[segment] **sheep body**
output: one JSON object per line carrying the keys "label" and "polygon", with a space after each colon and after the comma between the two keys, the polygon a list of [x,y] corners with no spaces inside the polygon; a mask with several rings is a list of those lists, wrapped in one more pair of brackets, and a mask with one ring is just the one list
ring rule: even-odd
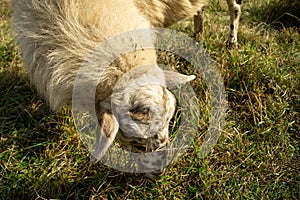
{"label": "sheep body", "polygon": [[[24,65],[30,73],[30,77],[32,82],[49,103],[53,110],[59,110],[63,105],[70,104],[71,100],[73,84],[78,69],[89,53],[93,51],[97,45],[108,38],[123,32],[138,29],[153,27],[166,27],[182,19],[195,14],[207,4],[207,0],[146,0],[142,1],[138,0],[112,0],[108,1],[100,0],[57,0],[49,1],[27,0],[23,1],[13,0],[11,3],[16,14],[13,16],[14,28],[17,34],[17,40],[23,56]],[[129,70],[133,66],[137,66],[143,64],[156,63],[155,51],[147,51],[147,52],[131,55],[131,59],[127,58],[122,61],[130,60],[130,65],[123,63],[116,67],[123,70],[111,70],[111,73],[123,73]],[[236,45],[237,39],[238,19],[234,18],[234,12],[238,12],[240,17],[240,6],[233,0],[227,0],[230,10],[232,21],[230,39],[230,43]],[[113,85],[108,77],[105,81],[99,81],[106,85]],[[108,94],[102,94],[102,97],[107,97],[111,91],[106,87],[102,92],[109,91]],[[118,78],[121,74],[117,76],[111,75],[107,76]],[[199,25],[199,21],[195,21],[195,26]],[[200,32],[199,28],[194,32]],[[137,58],[133,59],[135,55]]]}
{"label": "sheep body", "polygon": [[[99,0],[48,0],[43,1],[33,0],[17,1],[19,0],[12,0],[12,4],[15,14],[13,18],[14,29],[17,34],[17,42],[21,51],[25,68],[29,71],[30,75],[31,81],[50,104],[51,109],[58,110],[64,105],[71,103],[72,91],[76,74],[82,63],[87,57],[100,43],[108,38],[120,33],[136,29],[149,28],[149,22],[140,14],[133,1],[109,0],[111,1]],[[127,58],[131,63],[123,63],[117,66],[111,66],[120,69],[116,70],[110,70],[111,73],[121,73],[129,70],[129,67],[136,66],[143,64],[156,63],[155,51],[145,53],[140,53]],[[107,73],[101,82],[103,86],[114,85],[110,81],[115,75]],[[109,96],[104,91],[112,91],[103,89],[103,98]],[[124,60],[118,62],[127,62]],[[118,15],[121,11],[122,15]],[[137,58],[132,58],[137,55]]]}
{"label": "sheep body", "polygon": [[157,27],[167,27],[187,17],[189,17],[196,14],[199,9],[200,9],[207,4],[208,0],[152,0],[145,0],[141,1],[139,0],[135,0],[135,2],[140,11],[145,15],[150,22],[152,26]]}
{"label": "sheep body", "polygon": [[[135,0],[136,4],[139,9],[147,18],[150,22],[152,26],[157,27],[167,27],[187,17],[194,15],[194,37],[199,41],[203,33],[204,25],[204,8],[208,5],[208,0],[152,0],[145,0],[141,1],[139,0]],[[237,36],[239,27],[239,23],[241,12],[242,0],[226,0],[228,6],[230,17],[230,32],[228,42],[228,46],[231,48],[237,48]]]}

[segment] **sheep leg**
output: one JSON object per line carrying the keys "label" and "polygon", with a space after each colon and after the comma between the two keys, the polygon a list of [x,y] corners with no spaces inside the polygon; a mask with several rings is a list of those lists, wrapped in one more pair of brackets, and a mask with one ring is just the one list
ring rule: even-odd
{"label": "sheep leg", "polygon": [[200,41],[202,37],[204,26],[204,7],[202,7],[199,11],[198,10],[196,15],[194,15],[194,38],[198,41]]}
{"label": "sheep leg", "polygon": [[229,48],[237,48],[237,37],[239,25],[239,22],[241,14],[241,10],[242,0],[227,0],[230,16],[230,35],[228,40],[228,44]]}

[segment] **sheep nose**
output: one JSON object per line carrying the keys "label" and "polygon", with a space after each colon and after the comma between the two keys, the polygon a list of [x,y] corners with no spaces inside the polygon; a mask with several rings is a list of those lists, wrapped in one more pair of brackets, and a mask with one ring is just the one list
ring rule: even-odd
{"label": "sheep nose", "polygon": [[165,137],[161,139],[160,138],[160,143],[165,144],[163,143],[168,144],[168,139],[169,138]]}

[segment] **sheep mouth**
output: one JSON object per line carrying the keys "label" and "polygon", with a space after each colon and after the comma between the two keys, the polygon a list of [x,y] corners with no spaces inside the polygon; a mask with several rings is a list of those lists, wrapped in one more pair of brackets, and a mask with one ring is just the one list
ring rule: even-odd
{"label": "sheep mouth", "polygon": [[117,136],[117,141],[121,146],[122,148],[127,150],[131,152],[140,153],[146,153],[153,152],[157,151],[162,150],[166,147],[169,142],[165,140],[163,145],[159,144],[156,144],[154,141],[157,139],[154,137],[148,138],[128,137],[121,131],[120,131]]}

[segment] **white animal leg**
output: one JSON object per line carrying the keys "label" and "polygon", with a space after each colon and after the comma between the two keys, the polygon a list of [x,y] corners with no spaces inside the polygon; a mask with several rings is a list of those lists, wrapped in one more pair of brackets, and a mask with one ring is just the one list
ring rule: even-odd
{"label": "white animal leg", "polygon": [[242,0],[227,0],[230,16],[230,34],[228,42],[228,46],[231,48],[237,48],[237,37],[239,26],[239,22],[241,14],[241,10]]}

